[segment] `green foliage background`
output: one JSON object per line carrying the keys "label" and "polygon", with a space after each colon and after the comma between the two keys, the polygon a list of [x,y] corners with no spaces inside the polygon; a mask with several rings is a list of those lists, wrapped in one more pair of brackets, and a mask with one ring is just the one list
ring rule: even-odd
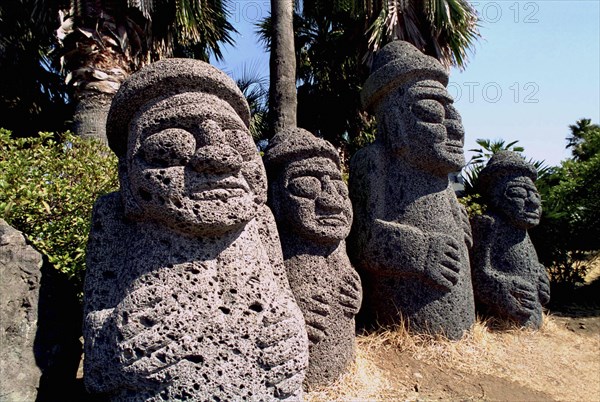
{"label": "green foliage background", "polygon": [[573,157],[562,162],[560,166],[551,169],[550,173],[539,179],[536,184],[542,196],[544,212],[539,226],[530,231],[537,249],[539,258],[549,269],[551,276],[556,283],[573,284],[581,283],[594,259],[600,257],[600,126],[591,123],[590,119],[580,119],[576,125],[570,126],[573,133],[569,139],[568,147],[572,149]]}
{"label": "green foliage background", "polygon": [[36,138],[14,138],[9,130],[0,129],[0,217],[25,234],[30,242],[41,252],[47,255],[50,262],[59,270],[66,273],[81,290],[85,265],[85,251],[90,224],[92,206],[98,196],[118,188],[116,157],[106,146],[98,142],[77,137],[68,132],[64,134],[41,133]]}

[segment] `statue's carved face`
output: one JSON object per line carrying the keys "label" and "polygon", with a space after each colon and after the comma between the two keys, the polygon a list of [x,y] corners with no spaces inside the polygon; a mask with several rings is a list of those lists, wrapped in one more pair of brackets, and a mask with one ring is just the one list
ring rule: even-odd
{"label": "statue's carved face", "polygon": [[503,183],[499,183],[498,188],[492,200],[494,207],[503,213],[515,227],[526,229],[531,228],[539,224],[542,211],[540,195],[532,180],[529,177],[523,176],[506,179]]}
{"label": "statue's carved face", "polygon": [[393,92],[381,106],[387,109],[380,112],[385,114],[384,118],[385,136],[390,150],[414,165],[441,175],[446,175],[451,172],[459,171],[465,163],[463,147],[464,141],[464,131],[459,113],[453,106],[453,100],[444,86],[438,82],[426,80],[408,84]]}
{"label": "statue's carved face", "polygon": [[317,242],[331,243],[345,239],[349,235],[352,219],[352,209],[347,187],[343,181],[339,169],[333,161],[324,157],[316,157],[290,163],[282,174],[278,184],[280,193],[278,203],[274,208],[277,215],[278,221],[282,222],[289,231],[309,239],[313,239]]}
{"label": "statue's carved face", "polygon": [[184,93],[153,103],[140,111],[131,123],[127,160],[127,172],[130,194],[146,218],[156,220],[179,232],[198,235],[207,235],[223,233],[243,225],[254,217],[266,187],[266,177],[262,163],[246,127],[228,103],[210,95],[194,93]]}

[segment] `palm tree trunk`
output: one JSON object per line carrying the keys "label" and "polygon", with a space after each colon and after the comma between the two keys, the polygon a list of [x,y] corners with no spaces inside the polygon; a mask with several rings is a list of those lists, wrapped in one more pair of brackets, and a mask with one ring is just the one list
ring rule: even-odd
{"label": "palm tree trunk", "polygon": [[[69,83],[72,87],[75,106],[73,121],[73,131],[77,136],[96,139],[107,144],[106,129],[106,122],[109,109],[113,98],[123,82],[131,73],[126,60],[117,52],[106,51],[97,54],[96,57],[86,57],[82,55],[79,68],[71,70]],[[77,53],[73,53],[72,57],[77,57]]]}
{"label": "palm tree trunk", "polygon": [[112,98],[112,95],[99,93],[90,95],[77,99],[73,119],[73,130],[76,135],[87,138],[93,138],[107,144],[106,131],[106,121]]}
{"label": "palm tree trunk", "polygon": [[269,99],[271,136],[285,128],[295,127],[297,123],[296,64],[293,25],[293,0],[271,0],[271,15],[273,26],[273,36],[271,44],[270,63],[270,88]]}

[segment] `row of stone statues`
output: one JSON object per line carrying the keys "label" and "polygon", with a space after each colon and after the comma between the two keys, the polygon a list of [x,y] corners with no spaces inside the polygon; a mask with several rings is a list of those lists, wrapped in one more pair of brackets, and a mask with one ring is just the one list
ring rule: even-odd
{"label": "row of stone statues", "polygon": [[[490,310],[525,325],[540,326],[542,304],[549,299],[547,279],[525,230],[539,221],[540,203],[534,186],[535,170],[511,154],[495,157],[482,174],[493,209],[474,223],[473,284],[468,252],[473,243],[468,217],[449,186],[447,175],[463,167],[463,128],[446,89],[448,74],[440,64],[405,42],[394,42],[380,50],[363,92],[365,106],[378,117],[379,139],[351,159],[350,194],[342,178],[338,153],[332,145],[297,127],[276,134],[262,160],[248,131],[250,114],[245,99],[233,81],[222,72],[206,63],[187,59],[168,59],[150,65],[129,78],[114,97],[107,124],[108,143],[119,159],[120,191],[101,197],[95,205],[88,249],[85,288],[85,383],[92,392],[106,393],[114,401],[207,400],[299,400],[305,386],[323,384],[338,378],[353,358],[356,313],[379,324],[407,323],[413,330],[440,333],[457,340],[475,322],[475,297]],[[345,241],[350,233],[348,254]]]}

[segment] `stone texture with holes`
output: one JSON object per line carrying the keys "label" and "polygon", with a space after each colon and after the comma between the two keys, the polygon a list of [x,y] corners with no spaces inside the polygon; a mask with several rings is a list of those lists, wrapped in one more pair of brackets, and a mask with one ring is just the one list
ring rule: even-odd
{"label": "stone texture with holes", "polygon": [[120,191],[100,198],[95,205],[87,255],[88,270],[85,283],[85,353],[84,380],[89,390],[108,394],[112,400],[296,400],[302,397],[302,385],[308,360],[308,345],[302,314],[294,300],[286,278],[278,235],[272,214],[266,206],[266,176],[262,162],[248,130],[249,112],[244,98],[231,79],[209,64],[189,59],[169,59],[155,63],[133,75],[121,87],[112,104],[107,125],[108,143],[119,158]]}
{"label": "stone texture with holes", "polygon": [[471,241],[470,225],[465,210],[458,202],[448,180],[448,173],[459,171],[464,163],[463,145],[464,133],[460,117],[446,88],[448,77],[446,70],[438,61],[422,53],[409,43],[397,41],[387,45],[376,54],[371,74],[363,87],[362,98],[365,108],[375,114],[378,124],[378,137],[375,142],[359,151],[350,161],[350,191],[355,217],[349,244],[352,260],[361,274],[365,295],[364,308],[360,315],[362,322],[387,325],[405,322],[412,331],[442,334],[453,339],[459,338],[474,323],[475,311],[468,251]]}
{"label": "stone texture with holes", "polygon": [[351,265],[346,252],[345,239],[349,233],[352,220],[352,210],[347,188],[342,179],[339,156],[335,148],[325,140],[319,139],[306,130],[294,128],[279,133],[274,137],[265,153],[265,162],[269,179],[269,199],[279,230],[287,273],[293,293],[304,315],[310,346],[310,355],[306,381],[308,388],[332,382],[342,374],[354,357],[355,323],[354,318],[360,306],[362,295],[360,279]]}
{"label": "stone texture with holes", "polygon": [[479,309],[484,313],[521,326],[540,328],[542,321],[542,306],[549,302],[550,295],[549,282],[545,267],[540,263],[527,231],[538,224],[541,216],[541,199],[534,183],[537,177],[537,170],[517,153],[509,151],[501,151],[493,156],[479,175],[479,189],[488,207],[485,213],[472,219],[474,245],[471,254],[475,297]]}
{"label": "stone texture with holes", "polygon": [[75,291],[64,275],[51,266],[43,256],[27,243],[23,234],[0,219],[0,319],[0,401],[48,401],[73,398],[76,391],[76,375],[81,355],[81,313]]}
{"label": "stone texture with holes", "polygon": [[22,234],[7,224],[4,220],[0,220],[0,275],[2,279],[0,295],[1,299],[0,324],[0,373],[0,395],[2,400],[35,400],[42,373],[41,369],[37,366],[34,351],[34,343],[37,331],[38,309],[38,295],[41,279],[42,255],[26,243]]}

